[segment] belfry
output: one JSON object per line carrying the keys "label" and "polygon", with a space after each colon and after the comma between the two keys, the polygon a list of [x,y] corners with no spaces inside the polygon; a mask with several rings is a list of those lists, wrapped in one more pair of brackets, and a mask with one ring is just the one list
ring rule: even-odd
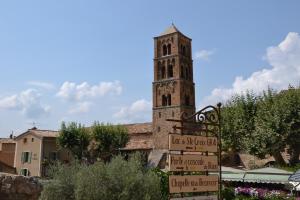
{"label": "belfry", "polygon": [[154,37],[154,71],[153,94],[153,119],[152,123],[153,129],[153,141],[154,149],[168,149],[168,135],[172,128],[176,122],[167,122],[166,119],[180,119],[181,112],[185,112],[190,115],[195,112],[195,88],[193,80],[193,65],[192,54],[191,39],[183,34],[173,25],[166,29],[163,33],[156,37]]}

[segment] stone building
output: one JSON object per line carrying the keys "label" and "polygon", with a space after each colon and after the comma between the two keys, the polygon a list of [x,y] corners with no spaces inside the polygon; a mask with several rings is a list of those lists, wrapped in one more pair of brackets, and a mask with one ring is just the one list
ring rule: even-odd
{"label": "stone building", "polygon": [[193,68],[191,39],[183,34],[173,25],[160,35],[154,38],[154,71],[153,94],[153,133],[154,149],[168,149],[168,135],[174,125],[174,122],[167,122],[166,119],[180,119],[181,112],[184,112],[190,115],[195,112],[195,91],[193,79]]}
{"label": "stone building", "polygon": [[21,134],[15,138],[16,144],[15,162],[14,162],[17,173],[26,176],[43,176],[47,174],[47,165],[54,161],[59,160],[63,162],[69,162],[71,159],[71,155],[68,151],[59,149],[56,142],[56,138],[59,133],[58,131],[44,130],[40,130],[34,127]]}
{"label": "stone building", "polygon": [[[163,33],[156,37],[154,37],[154,80],[152,84],[153,88],[153,109],[152,122],[141,124],[135,124],[134,135],[131,128],[133,125],[129,125],[129,130],[130,140],[124,150],[131,151],[139,150],[140,151],[148,152],[148,162],[149,166],[164,168],[166,161],[166,155],[168,147],[168,134],[174,130],[172,128],[177,122],[168,122],[167,119],[180,119],[181,114],[184,112],[190,115],[195,113],[195,85],[193,81],[193,69],[192,52],[191,39],[183,34],[172,24],[172,26],[166,29]],[[147,134],[145,134],[145,127],[147,127]]]}
{"label": "stone building", "polygon": [[0,138],[0,172],[15,173],[14,163],[15,147],[16,146],[15,141],[11,138]]}

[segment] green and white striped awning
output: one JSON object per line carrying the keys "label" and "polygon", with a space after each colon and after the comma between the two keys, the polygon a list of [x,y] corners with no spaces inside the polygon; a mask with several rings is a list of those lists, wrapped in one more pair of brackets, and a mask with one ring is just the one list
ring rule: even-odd
{"label": "green and white striped awning", "polygon": [[256,183],[268,183],[281,184],[285,184],[289,183],[289,177],[294,173],[283,170],[275,168],[270,167],[257,169],[253,170],[248,170],[246,171],[228,167],[222,167],[222,180],[225,181],[243,182]]}

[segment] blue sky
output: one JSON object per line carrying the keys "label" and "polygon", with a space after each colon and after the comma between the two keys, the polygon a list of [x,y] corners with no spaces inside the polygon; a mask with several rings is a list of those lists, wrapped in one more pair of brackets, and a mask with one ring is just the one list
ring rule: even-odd
{"label": "blue sky", "polygon": [[223,1],[206,0],[182,1],[177,0],[161,1],[131,1],[96,1],[88,0],[16,1],[0,1],[0,137],[8,136],[13,131],[18,134],[31,127],[33,122],[41,129],[58,129],[62,120],[79,122],[90,125],[94,120],[117,123],[127,123],[151,121],[151,108],[153,72],[153,37],[159,35],[173,22],[181,32],[193,39],[194,76],[196,87],[196,101],[198,106],[219,101],[225,101],[233,94],[248,90],[259,92],[269,86],[279,90],[287,87],[288,84],[299,84],[300,76],[300,11],[300,2],[296,0],[260,1],[233,0]]}

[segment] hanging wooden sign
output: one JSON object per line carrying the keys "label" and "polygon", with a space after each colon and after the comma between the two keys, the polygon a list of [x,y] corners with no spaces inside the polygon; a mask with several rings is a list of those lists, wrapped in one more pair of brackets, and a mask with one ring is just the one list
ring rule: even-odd
{"label": "hanging wooden sign", "polygon": [[218,141],[217,137],[211,137],[199,136],[189,135],[169,134],[169,150],[187,151],[194,152],[206,152],[204,151],[213,152],[218,152]]}
{"label": "hanging wooden sign", "polygon": [[169,157],[169,170],[172,171],[217,171],[219,170],[218,163],[218,158],[217,156],[213,156],[193,155],[182,155],[170,154]]}
{"label": "hanging wooden sign", "polygon": [[169,192],[172,193],[196,192],[203,192],[218,191],[218,176],[214,175],[209,176],[201,175],[192,175],[182,176],[172,175],[170,176],[169,177]]}
{"label": "hanging wooden sign", "polygon": [[171,200],[218,200],[218,196],[216,195],[210,195],[208,196],[200,196],[188,197],[174,198],[169,199]]}

